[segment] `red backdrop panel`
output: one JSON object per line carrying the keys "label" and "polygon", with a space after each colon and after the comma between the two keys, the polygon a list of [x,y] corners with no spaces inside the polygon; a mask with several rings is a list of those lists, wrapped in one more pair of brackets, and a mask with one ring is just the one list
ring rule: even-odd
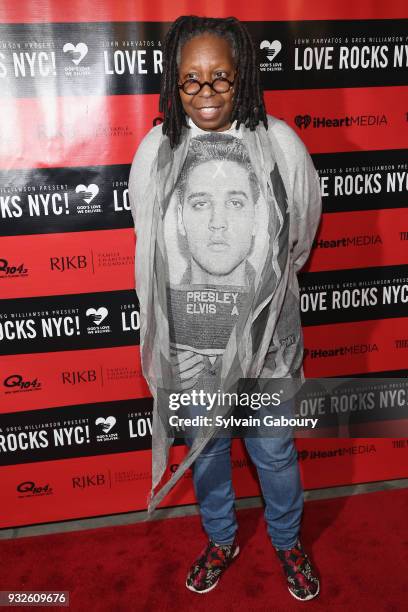
{"label": "red backdrop panel", "polygon": [[[302,138],[312,155],[321,179],[323,198],[322,221],[307,265],[299,276],[305,344],[306,377],[374,376],[406,376],[408,278],[406,272],[408,166],[405,158],[408,141],[406,97],[407,87],[406,2],[305,0],[246,3],[216,0],[157,2],[71,0],[68,4],[53,0],[24,3],[4,0],[0,7],[0,439],[0,478],[3,500],[0,510],[0,528],[145,509],[151,475],[151,398],[140,368],[138,303],[134,288],[135,238],[128,200],[127,179],[135,150],[146,132],[157,123],[161,44],[170,22],[180,14],[235,15],[248,24],[257,51],[268,112],[286,121]],[[303,484],[307,489],[408,476],[403,459],[408,440],[389,438],[368,438],[369,427],[353,424],[355,438],[297,439]],[[260,494],[255,472],[240,441],[234,441],[232,458],[235,489],[238,497]],[[189,471],[162,504],[175,505],[195,502]],[[266,61],[259,44],[266,39],[282,44],[275,61]],[[185,455],[185,446],[173,446],[166,479]],[[109,436],[102,433],[100,422],[111,425]],[[98,312],[104,320],[101,326],[94,317]]]}

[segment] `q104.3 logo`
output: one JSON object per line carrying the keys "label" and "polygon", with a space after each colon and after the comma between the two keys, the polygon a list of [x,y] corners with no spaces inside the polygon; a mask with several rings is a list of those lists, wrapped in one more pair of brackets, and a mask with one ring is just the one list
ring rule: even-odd
{"label": "q104.3 logo", "polygon": [[270,40],[263,40],[259,46],[260,51],[261,59],[259,66],[261,72],[273,72],[282,71],[283,69],[282,63],[280,59],[276,60],[282,49],[282,43],[278,40],[268,41]]}
{"label": "q104.3 logo", "polygon": [[53,488],[48,483],[39,485],[34,481],[25,481],[18,484],[16,488],[18,497],[23,498],[45,496],[53,494]]}

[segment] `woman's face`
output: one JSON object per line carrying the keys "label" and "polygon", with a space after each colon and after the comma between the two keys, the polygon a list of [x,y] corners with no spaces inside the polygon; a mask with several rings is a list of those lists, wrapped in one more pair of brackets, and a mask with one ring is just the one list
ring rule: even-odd
{"label": "woman's face", "polygon": [[[231,47],[227,40],[216,35],[210,34],[203,34],[193,38],[185,43],[181,50],[181,55],[179,69],[179,85],[191,78],[197,79],[201,83],[207,81],[211,83],[216,77],[224,77],[233,82],[235,77],[235,65],[233,59]],[[226,93],[216,93],[206,84],[196,95],[188,95],[180,88],[180,95],[183,107],[186,113],[199,128],[209,131],[224,131],[231,126],[230,116],[231,117],[233,102],[233,87]]]}

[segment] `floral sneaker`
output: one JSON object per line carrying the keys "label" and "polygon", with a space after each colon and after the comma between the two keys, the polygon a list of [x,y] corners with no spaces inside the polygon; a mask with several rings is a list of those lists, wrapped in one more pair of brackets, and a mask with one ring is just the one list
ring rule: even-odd
{"label": "floral sneaker", "polygon": [[292,548],[288,550],[279,549],[275,548],[277,554],[287,579],[289,592],[297,599],[304,601],[312,599],[318,595],[320,586],[319,580],[316,575],[309,558],[304,551],[299,539],[298,538],[296,545]]}
{"label": "floral sneaker", "polygon": [[210,539],[207,545],[191,567],[186,580],[186,587],[192,591],[199,593],[206,593],[215,588],[222,574],[232,561],[239,553],[239,547],[236,540],[230,545],[217,545]]}

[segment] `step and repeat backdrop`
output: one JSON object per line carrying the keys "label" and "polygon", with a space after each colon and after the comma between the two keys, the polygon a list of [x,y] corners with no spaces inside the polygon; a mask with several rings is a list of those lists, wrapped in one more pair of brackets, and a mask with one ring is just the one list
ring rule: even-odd
{"label": "step and repeat backdrop", "polygon": [[[2,0],[0,7],[0,335],[0,528],[145,509],[151,481],[151,399],[139,365],[139,306],[134,287],[135,237],[128,195],[128,175],[135,150],[146,132],[161,120],[158,110],[163,40],[170,23],[180,14],[238,17],[246,23],[255,42],[268,112],[286,121],[306,143],[319,173],[323,198],[323,218],[309,261],[299,276],[307,377],[375,376],[407,378],[408,336],[408,201],[408,35],[406,2],[278,0],[251,4],[240,0],[183,2],[91,0],[64,2],[35,0],[25,3]],[[305,489],[407,476],[408,441],[404,438],[352,438],[296,439]],[[233,443],[234,483],[238,497],[260,494],[256,478],[240,439]],[[194,501],[190,471],[166,499],[163,505],[187,504]],[[187,449],[178,443],[172,449],[168,472],[174,471]],[[323,414],[321,404],[310,402],[309,415]],[[363,397],[356,410],[367,410]]]}

